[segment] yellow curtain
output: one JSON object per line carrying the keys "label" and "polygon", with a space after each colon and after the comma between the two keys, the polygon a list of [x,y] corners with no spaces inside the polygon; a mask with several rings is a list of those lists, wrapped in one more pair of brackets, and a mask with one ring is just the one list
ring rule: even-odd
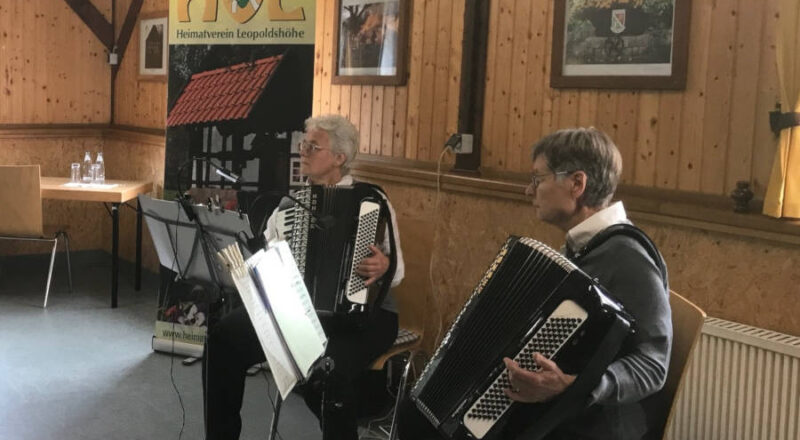
{"label": "yellow curtain", "polygon": [[[800,126],[781,130],[779,142],[764,202],[764,214],[774,217],[785,217],[800,218]],[[800,0],[780,0],[780,10],[779,27],[777,35],[777,63],[781,96],[781,108],[783,112],[800,112]]]}

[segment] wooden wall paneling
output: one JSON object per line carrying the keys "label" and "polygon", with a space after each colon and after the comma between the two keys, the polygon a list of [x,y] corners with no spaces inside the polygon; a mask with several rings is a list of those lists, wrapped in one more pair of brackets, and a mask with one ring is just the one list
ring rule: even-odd
{"label": "wooden wall paneling", "polygon": [[22,43],[22,49],[19,62],[20,70],[20,74],[18,78],[22,95],[21,106],[22,113],[27,115],[27,122],[38,123],[37,110],[35,107],[36,100],[24,98],[34,96],[33,84],[33,77],[35,73],[31,63],[31,58],[35,56],[36,46],[38,42],[36,38],[30,38],[28,32],[35,28],[35,16],[38,16],[38,5],[34,5],[26,4],[27,7],[22,8],[20,19],[23,31],[21,43]]}
{"label": "wooden wall paneling", "polygon": [[[23,41],[22,37],[24,26],[17,25],[6,28],[12,37],[10,43],[9,58],[7,62],[7,68],[10,72],[6,79],[7,89],[7,96],[11,104],[8,123],[18,123],[27,122],[25,119],[25,110],[22,105],[24,96],[21,79],[24,62],[22,56],[24,52]],[[23,19],[21,9],[22,2],[13,2],[13,6],[11,6],[11,24],[18,23]]]}
{"label": "wooden wall paneling", "polygon": [[495,74],[499,71],[497,61],[497,52],[499,5],[499,1],[489,1],[489,21],[487,50],[486,57],[487,57],[484,100],[484,113],[482,129],[481,165],[485,167],[491,163],[495,162],[494,158],[495,152],[493,148],[493,119],[492,115],[495,110],[494,103],[494,98],[496,78]]}
{"label": "wooden wall paneling", "polygon": [[448,109],[453,103],[449,101],[449,88],[448,73],[450,65],[451,29],[453,18],[453,2],[439,0],[439,6],[437,22],[434,79],[434,89],[432,107],[432,123],[429,144],[428,160],[437,160],[449,134],[447,128]]}
{"label": "wooden wall paneling", "polygon": [[435,88],[437,57],[437,33],[439,17],[439,5],[444,0],[427,0],[425,4],[425,16],[424,33],[420,95],[418,112],[417,159],[422,160],[431,160],[431,138],[433,123],[433,112]]}
{"label": "wooden wall paneling", "polygon": [[615,140],[622,156],[623,162],[623,170],[621,182],[626,183],[632,183],[635,175],[635,170],[636,164],[635,157],[637,141],[637,136],[639,105],[639,98],[640,92],[636,91],[626,91],[620,93],[617,104],[617,111],[615,116],[617,123],[617,131]]}
{"label": "wooden wall paneling", "polygon": [[383,86],[374,86],[372,92],[372,106],[370,126],[365,129],[371,130],[369,149],[370,154],[377,155],[381,155],[382,139],[383,111],[385,87]]}
{"label": "wooden wall paneling", "polygon": [[554,129],[572,128],[578,126],[580,92],[577,90],[566,90],[561,93],[561,96],[558,118],[558,122],[555,126]]}
{"label": "wooden wall paneling", "polygon": [[360,109],[361,113],[359,125],[358,126],[360,134],[360,144],[359,151],[366,154],[370,154],[371,130],[370,131],[371,126],[372,100],[374,86],[365,86],[367,85],[361,87],[361,98]]}
{"label": "wooden wall paneling", "polygon": [[754,120],[754,130],[752,167],[751,172],[754,193],[758,196],[763,197],[769,177],[778,141],[769,128],[767,112],[774,110],[776,103],[780,102],[780,94],[777,76],[776,53],[776,33],[778,28],[779,14],[777,1],[768,1],[765,5],[761,41],[761,52],[757,85],[758,95]]}
{"label": "wooden wall paneling", "polygon": [[519,151],[518,161],[522,166],[523,171],[529,170],[530,166],[529,147],[541,137],[543,92],[550,79],[545,77],[544,72],[549,61],[549,37],[547,33],[547,22],[551,9],[549,5],[553,2],[544,2],[540,1],[535,3],[531,13],[530,26],[530,33],[527,68],[525,74],[524,128],[523,137],[526,145]]}
{"label": "wooden wall paneling", "polygon": [[530,27],[532,2],[528,0],[518,0],[514,11],[513,38],[511,46],[512,58],[509,70],[511,71],[509,89],[508,136],[506,156],[507,169],[514,171],[521,171],[528,168],[528,163],[518,160],[521,150],[525,149],[527,141],[524,137],[523,115],[525,110],[526,88],[526,75],[528,60],[528,52],[532,36]]}
{"label": "wooden wall paneling", "polygon": [[341,115],[341,90],[342,86],[338,85],[331,85],[330,88],[331,90],[330,95],[330,109],[329,113]]}
{"label": "wooden wall paneling", "polygon": [[[0,59],[5,65],[4,69],[9,69],[10,58],[9,48],[12,47],[13,35],[10,24],[12,13],[11,9],[16,2],[10,4],[6,3],[0,5]],[[10,79],[9,75],[4,75],[0,88],[0,122],[5,122],[10,121],[11,98]]]}
{"label": "wooden wall paneling", "polygon": [[736,39],[737,17],[737,0],[717,0],[712,12],[711,31],[714,37],[709,41],[709,52],[706,79],[706,102],[703,120],[705,127],[702,145],[703,153],[701,173],[701,192],[714,193],[720,194],[724,193],[726,156],[728,141],[732,78],[735,59],[734,43]]}
{"label": "wooden wall paneling", "polygon": [[406,126],[404,132],[405,139],[404,148],[404,154],[407,159],[417,159],[418,132],[421,80],[423,61],[424,34],[426,13],[426,1],[422,0],[412,1],[412,13],[410,50],[409,67],[409,79],[407,89],[407,107]]}
{"label": "wooden wall paneling", "polygon": [[323,114],[328,114],[332,112],[331,105],[331,85],[333,62],[333,33],[335,1],[332,0],[328,1],[323,1],[324,11],[323,26],[316,31],[323,35],[322,52],[322,73],[321,88],[320,92],[321,96],[320,112]]}
{"label": "wooden wall paneling", "polygon": [[734,74],[730,107],[729,144],[727,153],[726,178],[723,190],[726,194],[734,188],[737,180],[751,180],[752,145],[754,141],[758,88],[752,86],[760,80],[759,76],[760,56],[769,54],[761,50],[761,42],[764,7],[747,8],[752,2],[745,0],[740,0],[737,8],[739,20],[734,50],[735,54]]}
{"label": "wooden wall paneling", "polygon": [[692,2],[692,6],[690,30],[689,57],[686,88],[684,94],[682,114],[680,149],[680,162],[678,180],[678,190],[700,191],[700,177],[703,152],[703,133],[707,123],[703,121],[706,97],[706,74],[708,63],[712,8],[711,2]]}
{"label": "wooden wall paneling", "polygon": [[[610,91],[601,91],[598,96],[597,113],[597,123],[595,127],[607,133],[618,145],[617,134],[618,123],[616,117],[616,110],[618,98],[621,94]],[[627,165],[628,164],[623,164],[623,170]]]}
{"label": "wooden wall paneling", "polygon": [[678,174],[681,132],[681,115],[683,96],[678,92],[666,91],[661,94],[659,105],[659,125],[656,158],[655,183],[656,187],[676,189],[678,184]]}
{"label": "wooden wall paneling", "polygon": [[[48,45],[40,45],[33,50],[31,64],[34,75],[33,87],[34,91],[34,96],[39,95],[36,113],[34,116],[36,121],[41,123],[45,123],[50,121],[49,113],[51,112],[49,103],[46,101],[49,97],[47,90],[48,76],[49,68]],[[53,13],[52,7],[49,11],[45,9],[43,0],[36,1],[36,9],[41,11],[36,17],[34,31],[35,35],[45,35],[49,34],[48,19]]]}
{"label": "wooden wall paneling", "polygon": [[633,182],[638,185],[647,186],[654,186],[655,172],[657,167],[656,160],[656,150],[661,147],[657,144],[658,141],[659,125],[660,92],[650,91],[640,93],[639,111],[635,160],[636,164],[634,170],[634,178]]}
{"label": "wooden wall paneling", "polygon": [[597,105],[600,92],[593,90],[582,90],[579,92],[578,105],[578,111],[577,126],[584,127],[592,126],[596,125],[595,121],[597,117]]}
{"label": "wooden wall paneling", "polygon": [[394,132],[394,128],[396,107],[395,106],[396,91],[399,87],[393,87],[387,86],[384,88],[383,99],[383,107],[382,112],[383,118],[381,126],[381,130],[377,139],[380,141],[380,154],[383,156],[393,156],[392,143]]}
{"label": "wooden wall paneling", "polygon": [[316,2],[315,27],[315,51],[312,109],[312,115],[321,115],[322,99],[322,83],[324,64],[324,57],[323,57],[325,42],[324,34],[325,18],[325,12],[328,8],[328,4],[334,3],[334,0],[320,0]]}
{"label": "wooden wall paneling", "polygon": [[446,113],[447,111],[446,129],[447,133],[455,133],[459,131],[458,122],[458,117],[460,102],[461,70],[464,34],[464,23],[465,5],[467,0],[454,0],[451,5],[452,6],[449,55],[449,63],[447,71],[448,81],[447,104]]}
{"label": "wooden wall paneling", "polygon": [[368,86],[353,85],[350,89],[350,119],[353,124],[358,128],[360,128],[361,114],[361,99],[362,87],[366,88]]}
{"label": "wooden wall paneling", "polygon": [[542,73],[542,85],[544,93],[541,108],[541,136],[547,135],[553,131],[553,120],[554,104],[558,91],[550,87],[551,55],[552,47],[553,19],[554,8],[552,6],[548,8],[548,15],[545,24],[545,60]]}
{"label": "wooden wall paneling", "polygon": [[350,100],[351,92],[351,85],[340,85],[335,87],[339,90],[339,104],[340,108],[338,113],[349,119],[350,119],[350,112],[351,98]]}
{"label": "wooden wall paneling", "polygon": [[485,115],[491,115],[492,121],[492,133],[491,142],[488,146],[491,151],[492,160],[487,163],[482,163],[483,166],[499,169],[506,169],[507,165],[508,145],[508,131],[510,112],[511,77],[512,65],[514,61],[514,24],[515,0],[498,0],[497,40],[494,49],[497,53],[495,60],[496,65],[492,110]]}
{"label": "wooden wall paneling", "polygon": [[394,127],[392,145],[392,156],[397,157],[404,157],[408,151],[406,137],[406,131],[408,112],[409,98],[408,87],[403,86],[395,88],[395,98]]}

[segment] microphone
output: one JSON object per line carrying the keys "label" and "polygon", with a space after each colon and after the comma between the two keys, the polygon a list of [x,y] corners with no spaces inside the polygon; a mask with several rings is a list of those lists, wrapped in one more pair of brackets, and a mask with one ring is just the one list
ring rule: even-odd
{"label": "microphone", "polygon": [[196,217],[194,213],[191,201],[188,199],[182,191],[180,183],[180,178],[185,168],[196,161],[200,161],[206,163],[215,169],[215,173],[224,179],[232,183],[241,183],[241,177],[226,168],[220,166],[206,158],[195,156],[184,162],[178,167],[177,175],[176,175],[178,195],[178,200],[183,209],[186,214],[189,221],[194,221]]}
{"label": "microphone", "polygon": [[[294,197],[286,193],[284,196],[294,202],[298,206],[309,213],[314,221],[313,220],[313,224],[320,229],[324,230],[332,228],[336,224],[336,220],[334,216],[328,215],[320,216],[312,211],[309,207],[304,204]],[[281,203],[279,207],[284,209],[290,207]]]}
{"label": "microphone", "polygon": [[208,160],[200,158],[195,158],[193,159],[201,160],[205,162],[215,169],[216,174],[232,183],[241,183],[241,177],[226,168],[220,166]]}

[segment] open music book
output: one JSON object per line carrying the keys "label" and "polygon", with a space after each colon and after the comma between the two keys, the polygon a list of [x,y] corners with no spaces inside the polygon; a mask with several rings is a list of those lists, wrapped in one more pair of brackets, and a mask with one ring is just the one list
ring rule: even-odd
{"label": "open music book", "polygon": [[295,384],[308,378],[314,364],[325,352],[327,340],[308,293],[286,242],[278,242],[266,250],[260,250],[245,262],[236,244],[221,250],[219,256],[230,269],[233,280],[244,304],[271,369],[273,377],[284,400]]}

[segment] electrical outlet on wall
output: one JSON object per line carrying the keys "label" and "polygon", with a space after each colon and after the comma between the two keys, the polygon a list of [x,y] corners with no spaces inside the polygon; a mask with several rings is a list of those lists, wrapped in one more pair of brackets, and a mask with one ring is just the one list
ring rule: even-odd
{"label": "electrical outlet on wall", "polygon": [[471,154],[473,151],[473,134],[461,134],[461,142],[455,150],[457,154]]}
{"label": "electrical outlet on wall", "polygon": [[456,154],[468,154],[472,153],[473,149],[473,134],[457,133],[450,136],[450,137],[445,144],[445,148],[449,146]]}

